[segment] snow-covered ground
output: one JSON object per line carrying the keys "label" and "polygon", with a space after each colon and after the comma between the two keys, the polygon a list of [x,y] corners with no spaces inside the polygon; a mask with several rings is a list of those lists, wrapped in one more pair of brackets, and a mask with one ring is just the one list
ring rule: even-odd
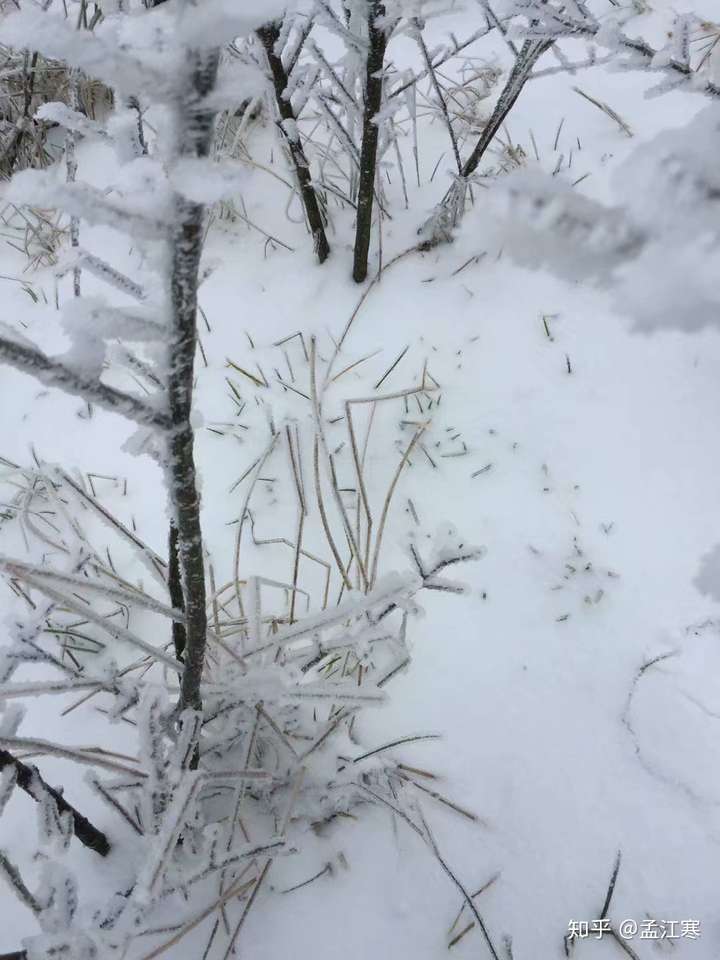
{"label": "snow-covered ground", "polygon": [[[438,733],[443,736],[395,748],[404,763],[439,775],[427,785],[478,816],[475,823],[428,796],[421,805],[445,862],[472,893],[496,877],[476,903],[496,944],[515,960],[561,958],[569,922],[598,920],[619,850],[621,863],[610,911],[613,922],[677,921],[677,938],[628,938],[630,956],[714,960],[720,955],[720,694],[720,609],[694,585],[702,557],[720,540],[719,334],[715,331],[637,335],[605,290],[515,266],[489,238],[481,190],[454,244],[424,254],[412,253],[385,269],[352,322],[336,370],[375,353],[332,384],[329,405],[365,395],[407,348],[382,385],[390,392],[418,383],[424,364],[443,390],[431,429],[400,481],[385,539],[384,567],[405,569],[404,538],[453,524],[468,543],[484,546],[484,557],[455,574],[470,588],[465,596],[423,595],[424,617],[413,625],[415,660],[389,687],[390,702],[358,720],[362,741],[372,746],[410,735]],[[228,491],[267,443],[259,429],[238,437],[213,433],[233,418],[226,359],[250,370],[284,362],[276,342],[300,330],[328,354],[363,293],[349,278],[352,223],[347,213],[336,213],[332,259],[317,268],[303,226],[285,217],[276,182],[260,168],[248,171],[242,193],[248,218],[295,249],[283,249],[241,222],[216,224],[208,239],[206,259],[217,267],[201,288],[203,363],[199,364],[197,398],[204,532],[219,583],[232,575],[234,529],[245,488]],[[383,807],[369,807],[307,836],[302,855],[278,860],[242,934],[238,954],[261,960],[292,956],[436,960],[469,922],[466,912],[448,935],[462,901],[458,890],[413,832]],[[531,82],[511,116],[508,135],[535,165],[532,129],[543,169],[552,172],[562,154],[564,176],[593,198],[612,202],[611,173],[638,144],[689,120],[705,103],[699,94],[675,93],[645,100],[651,77],[596,68],[573,78],[563,74]],[[127,494],[113,481],[97,480],[100,499],[163,553],[166,521],[160,472],[149,460],[120,450],[130,430],[122,419],[85,406],[4,366],[0,383],[0,455],[26,465],[33,454],[72,470],[128,479]],[[445,189],[449,154],[430,177],[446,142],[441,122],[423,125],[420,187],[409,182],[409,210],[403,209],[399,182],[389,188],[396,202],[382,235],[384,263],[414,244],[416,228]],[[27,334],[49,351],[61,346],[51,275],[23,275],[51,303],[35,302],[12,280],[2,281],[6,320],[27,325]],[[409,431],[399,400],[375,424],[366,469],[371,496],[381,497]],[[26,795],[16,795],[1,821],[2,847],[25,866],[34,812]],[[257,536],[286,536],[294,505],[277,500],[270,481],[257,489]],[[4,888],[0,890],[0,951],[14,951],[35,924]],[[50,736],[66,699],[30,701],[24,735]],[[257,123],[247,140],[251,155],[261,165],[282,165],[272,129]],[[65,782],[69,797],[86,795],[72,765],[48,757],[41,768],[49,782]],[[310,420],[304,397],[273,387],[274,416]],[[69,743],[90,742],[91,709],[73,713],[61,731]],[[98,229],[84,243],[111,244],[127,270],[143,271],[137,255]],[[614,107],[635,134],[630,139],[609,117],[572,91],[575,85]],[[488,955],[477,928],[448,950],[458,958]],[[620,945],[608,937],[575,946],[579,955],[620,956]],[[3,275],[19,277],[25,261],[9,246],[1,248]],[[80,154],[87,176],[103,173],[103,147]],[[178,947],[178,957],[201,957],[207,930]],[[434,30],[464,32],[468,14],[439,20]],[[329,865],[333,868],[303,889],[281,894]],[[286,577],[292,557],[277,550],[277,575]],[[101,878],[84,850],[77,861]],[[682,923],[699,921],[699,940]]]}

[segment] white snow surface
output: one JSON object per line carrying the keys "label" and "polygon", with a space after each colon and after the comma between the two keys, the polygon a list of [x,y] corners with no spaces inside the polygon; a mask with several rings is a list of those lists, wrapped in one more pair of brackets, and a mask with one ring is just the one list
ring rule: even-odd
{"label": "white snow surface", "polygon": [[[338,381],[330,403],[365,396],[407,345],[408,352],[383,384],[389,392],[416,382],[424,363],[444,389],[426,450],[401,479],[384,545],[384,568],[407,570],[403,541],[413,525],[408,498],[419,516],[421,540],[446,523],[486,550],[481,560],[454,573],[468,588],[464,595],[423,594],[424,618],[413,623],[415,660],[389,688],[388,703],[361,716],[361,739],[371,747],[411,734],[443,734],[395,749],[403,763],[435,772],[443,781],[428,783],[480,818],[473,824],[428,797],[422,808],[444,858],[471,893],[498,874],[476,903],[497,945],[511,937],[513,960],[560,959],[569,921],[598,919],[618,849],[623,857],[611,909],[612,920],[700,920],[701,938],[629,942],[640,959],[715,960],[720,956],[720,594],[716,545],[720,538],[720,333],[716,328],[638,336],[610,290],[513,264],[486,223],[481,190],[453,245],[410,255],[386,270],[356,317],[335,369],[379,351]],[[277,860],[242,932],[238,955],[267,960],[290,956],[327,960],[474,958],[489,955],[476,928],[448,951],[448,931],[461,905],[459,893],[420,840],[386,809],[370,806],[308,837],[300,855]],[[256,167],[229,168],[200,186],[187,168],[187,192],[204,199],[237,190],[247,219],[288,246],[275,244],[243,220],[217,222],[208,235],[205,259],[216,266],[201,288],[203,361],[198,358],[197,421],[209,427],[233,419],[226,385],[227,357],[250,371],[279,362],[272,344],[300,330],[328,354],[362,293],[350,280],[352,220],[335,211],[331,260],[318,268],[297,209],[285,217],[286,190],[267,170],[289,179],[272,125],[257,124],[247,139]],[[568,180],[590,174],[577,189],[608,206],[618,202],[612,179],[635,148],[687,122],[707,104],[700,94],[675,92],[646,100],[653,77],[597,68],[573,78],[562,74],[531,82],[509,119],[509,136],[531,156],[531,128],[546,172],[573,150]],[[163,554],[167,519],[161,472],[149,457],[132,456],[121,448],[134,431],[121,417],[103,413],[4,366],[0,383],[0,455],[19,464],[32,463],[31,446],[44,461],[129,482],[96,481],[101,501]],[[258,431],[231,440],[201,427],[197,435],[205,539],[220,583],[231,576],[234,528],[244,489],[227,492],[267,443]],[[50,354],[68,349],[51,271],[24,274],[25,259],[3,244],[2,282],[7,318]],[[423,128],[420,187],[409,177],[410,210],[404,210],[399,182],[389,187],[396,204],[383,227],[384,262],[416,243],[415,231],[444,190],[452,158],[439,119]],[[95,744],[93,706],[58,721],[67,697],[29,699],[22,734]],[[1,845],[32,876],[33,803],[18,790],[0,820]],[[82,244],[143,284],[147,266],[124,234],[98,225],[83,232]],[[397,463],[398,418],[381,419],[368,458],[369,484],[377,494]],[[101,823],[112,824],[71,763],[50,756],[37,761],[49,783],[64,783],[69,800],[93,807]],[[14,950],[35,929],[32,915],[0,886],[0,952]],[[257,526],[275,531],[295,508],[276,501],[268,482],[258,491]],[[87,142],[79,151],[82,174],[100,183],[110,161],[106,145]],[[271,392],[274,418],[308,418],[306,401],[276,384]],[[73,866],[100,899],[113,883],[82,847]],[[617,109],[635,133],[633,138],[571,89],[576,84]],[[199,958],[208,933],[201,927],[170,956]],[[435,22],[437,36],[467,28],[468,15],[459,11]],[[579,955],[621,956],[616,942],[577,945]],[[102,725],[102,747],[122,749],[124,730]],[[5,589],[2,609],[9,624],[24,610]],[[333,870],[296,892],[281,894],[329,864]],[[85,291],[98,296],[105,289],[85,273]],[[236,4],[224,0],[214,5],[232,21]],[[59,280],[60,302],[71,298],[70,278]],[[278,577],[287,578],[288,556],[278,552]],[[637,185],[638,206],[653,182]],[[25,557],[20,539],[5,551]],[[661,291],[665,264],[655,264]]]}

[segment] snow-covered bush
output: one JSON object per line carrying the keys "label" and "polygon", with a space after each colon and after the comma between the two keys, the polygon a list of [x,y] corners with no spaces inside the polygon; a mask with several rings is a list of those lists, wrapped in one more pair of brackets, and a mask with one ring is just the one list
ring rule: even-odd
{"label": "snow-covered bush", "polygon": [[[428,47],[425,18],[443,10],[430,3],[320,2],[295,7],[226,0],[104,3],[89,29],[78,30],[63,6],[25,0],[0,23],[0,38],[21,70],[23,99],[17,132],[36,124],[63,131],[62,164],[18,175],[4,192],[8,204],[59,211],[43,261],[57,265],[59,309],[70,349],[58,357],[39,350],[28,331],[4,324],[0,356],[43,381],[128,418],[138,428],[127,449],[156,458],[168,484],[168,556],[161,556],[101,501],[88,481],[39,460],[32,470],[8,466],[7,526],[23,537],[31,557],[20,560],[10,532],[0,564],[16,600],[0,671],[0,701],[75,695],[66,712],[85,711],[119,748],[115,751],[29,733],[21,711],[4,710],[0,727],[0,807],[23,791],[37,804],[42,884],[31,882],[32,870],[0,850],[0,871],[39,923],[40,933],[25,942],[26,957],[160,956],[201,928],[207,948],[228,956],[276,858],[293,857],[309,834],[371,802],[391,810],[425,841],[450,877],[417,803],[420,794],[472,818],[394,757],[398,740],[365,742],[360,710],[376,706],[410,659],[409,632],[421,590],[463,591],[444,571],[480,553],[446,525],[429,553],[424,531],[408,544],[406,572],[385,573],[399,483],[415,459],[467,455],[459,430],[429,443],[440,387],[426,368],[407,390],[379,390],[409,347],[361,397],[338,396],[337,382],[369,357],[339,357],[362,298],[338,341],[282,340],[279,365],[249,370],[242,355],[228,358],[228,380],[236,423],[248,404],[255,416],[249,432],[266,446],[233,486],[235,555],[208,556],[201,525],[193,446],[201,420],[193,414],[198,288],[211,269],[200,260],[214,204],[232,203],[252,158],[242,141],[263,97],[276,119],[292,182],[270,171],[301,207],[320,262],[329,256],[333,209],[355,210],[354,277],[366,279],[374,223],[381,228],[392,198],[384,183],[396,170],[408,205],[406,154],[417,149],[419,99],[443,128],[456,172],[415,251],[453,238],[490,145],[543,57],[555,56],[564,72],[609,56],[717,94],[705,65],[691,64],[687,41],[694,22],[682,17],[664,52],[630,37],[619,16],[602,24],[583,2],[481,5],[480,25],[468,38]],[[682,139],[667,134],[620,173],[617,206],[605,209],[561,181],[526,171],[494,177],[523,158],[492,166],[493,188],[477,207],[494,218],[498,246],[525,262],[615,284],[622,305],[645,325],[689,313],[679,283],[698,268],[690,325],[700,326],[716,312],[717,295],[704,270],[716,262],[717,175],[692,152],[716,153],[717,108],[710,108]],[[465,64],[466,84],[444,80],[441,66],[492,33],[514,58],[495,107],[485,108],[503,75],[495,58]],[[92,768],[84,801],[76,805],[27,762],[31,756],[54,756]],[[366,464],[374,416],[391,405],[401,413],[396,456],[386,443],[387,484],[381,489]],[[123,237],[137,249],[143,271],[124,271],[90,241],[94,225]],[[31,89],[35,48],[65,71],[69,88],[51,100]],[[84,83],[113,92],[110,116],[80,108]],[[387,49],[400,40],[413,44],[422,68],[397,70]],[[114,156],[86,180],[80,143]],[[669,247],[677,256],[649,297],[640,279],[652,275]],[[77,867],[77,840],[97,855],[96,875]],[[585,60],[570,63],[564,47],[580,39],[590,45]],[[496,957],[471,897],[455,882]],[[271,511],[257,505],[262,484],[272,488]],[[103,295],[86,296],[89,276],[107,286]],[[260,561],[277,549],[288,572]],[[479,261],[478,252],[452,273]]]}
{"label": "snow-covered bush", "polygon": [[[480,555],[451,529],[440,530],[429,556],[422,541],[409,543],[407,573],[382,576],[376,567],[392,484],[377,535],[370,537],[372,581],[356,592],[343,563],[332,575],[332,548],[327,561],[302,545],[333,541],[327,479],[314,475],[315,509],[304,486],[305,462],[322,447],[322,436],[291,425],[273,435],[269,447],[246,480],[235,559],[239,564],[243,527],[257,545],[275,542],[258,540],[251,498],[261,471],[287,471],[289,488],[297,489],[300,524],[296,543],[290,541],[292,582],[251,575],[214,588],[207,601],[211,616],[202,685],[202,713],[177,709],[183,665],[168,651],[171,636],[161,625],[186,618],[167,602],[168,566],[139,536],[114,517],[81,479],[42,463],[32,471],[8,466],[3,480],[10,494],[6,523],[17,526],[34,554],[47,550],[63,559],[50,565],[0,557],[4,575],[30,613],[13,620],[0,671],[0,703],[31,697],[76,695],[64,712],[97,708],[109,724],[130,724],[121,754],[22,734],[22,711],[5,709],[0,737],[5,793],[21,787],[40,805],[40,854],[49,866],[41,888],[32,893],[8,856],[0,851],[0,866],[22,901],[36,913],[42,933],[24,943],[29,959],[57,952],[69,958],[132,954],[149,938],[157,951],[175,945],[209,917],[206,934],[229,952],[274,858],[295,853],[308,826],[317,828],[370,802],[389,806],[413,824],[413,797],[429,793],[412,770],[399,763],[391,749],[408,738],[375,746],[363,742],[355,724],[361,710],[384,702],[387,686],[410,662],[409,625],[419,611],[415,594],[422,589],[460,592],[462,587],[442,575],[447,568]],[[113,817],[102,831],[49,787],[36,770],[16,758],[21,751],[58,756],[92,768],[87,784]],[[103,903],[76,878],[72,836],[106,859],[115,879],[116,895]],[[228,937],[211,918],[237,898],[244,906]],[[338,580],[342,598],[333,606],[328,590]],[[434,790],[429,796],[471,817]],[[318,582],[316,564],[327,570]]]}
{"label": "snow-covered bush", "polygon": [[[447,567],[480,555],[451,529],[445,529],[428,557],[423,543],[410,544],[405,574],[383,574],[381,550],[397,484],[426,425],[422,423],[405,445],[380,504],[369,494],[350,408],[431,397],[439,388],[424,368],[420,383],[406,390],[345,401],[349,466],[355,477],[354,519],[337,482],[337,454],[330,451],[324,406],[340,347],[323,360],[313,338],[292,372],[295,393],[309,402],[304,420],[262,404],[271,422],[268,446],[246,477],[230,581],[217,587],[212,570],[230,565],[204,553],[193,451],[195,429],[192,408],[200,263],[209,207],[235,190],[239,165],[215,157],[215,117],[261,87],[255,70],[220,58],[222,39],[261,25],[267,6],[241,11],[222,1],[198,5],[186,2],[107,13],[92,31],[75,31],[62,12],[27,4],[0,25],[0,37],[16,50],[31,43],[67,63],[74,76],[95,75],[114,91],[115,111],[102,121],[60,102],[44,103],[36,115],[66,129],[66,164],[16,175],[5,194],[8,201],[62,209],[69,217],[70,250],[57,272],[73,276],[59,309],[71,348],[62,356],[49,356],[9,324],[0,338],[0,356],[39,379],[131,419],[137,429],[128,449],[154,457],[164,468],[169,495],[169,556],[164,559],[104,505],[82,479],[39,461],[33,470],[7,466],[8,521],[17,525],[33,562],[2,555],[0,565],[24,612],[13,615],[0,671],[0,703],[33,697],[79,695],[65,710],[93,710],[93,725],[122,726],[121,753],[23,734],[23,711],[4,710],[0,738],[3,803],[19,788],[37,802],[42,882],[36,890],[6,853],[0,853],[0,869],[24,905],[36,915],[40,933],[24,942],[27,959],[61,955],[67,960],[161,954],[209,919],[209,939],[229,954],[275,857],[292,855],[308,829],[369,803],[383,803],[402,815],[432,847],[430,835],[411,818],[414,794],[427,789],[393,757],[391,744],[366,745],[354,726],[359,709],[384,702],[386,684],[409,663],[408,620],[419,611],[415,595],[422,589],[461,592],[460,585],[441,576]],[[290,467],[297,518],[288,580],[245,572],[243,534],[256,527],[250,501],[261,470],[277,459]],[[58,756],[92,769],[86,785],[114,819],[78,809],[26,762],[26,754]],[[105,226],[139,245],[156,275],[142,284],[81,244],[86,224]],[[79,137],[115,152],[102,188],[83,179],[75,148]],[[74,837],[103,859],[105,897],[77,872]],[[305,588],[307,558],[326,570],[323,590]],[[84,273],[106,284],[107,296],[83,296]],[[239,899],[242,911],[227,929],[215,919]],[[118,388],[122,372],[131,372],[143,393]],[[328,590],[336,580],[340,595],[333,606]]]}
{"label": "snow-covered bush", "polygon": [[[393,216],[385,180],[391,170],[400,178],[407,206],[409,180],[418,177],[418,109],[428,111],[445,127],[453,169],[451,186],[420,230],[421,250],[450,240],[464,213],[473,182],[527,82],[555,72],[575,73],[609,61],[618,69],[655,71],[660,79],[659,91],[690,87],[714,96],[720,91],[715,76],[716,53],[701,51],[694,41],[712,34],[713,27],[697,16],[678,14],[669,19],[666,44],[658,49],[632,31],[632,20],[642,9],[638,5],[601,11],[581,0],[568,3],[528,0],[478,4],[478,27],[466,38],[449,37],[447,42],[429,48],[426,39],[427,23],[446,12],[442,4],[393,0],[384,3],[315,1],[288,11],[283,18],[267,22],[251,42],[233,46],[239,60],[258,64],[268,77],[281,142],[285,145],[311,235],[321,263],[329,254],[333,207],[356,210],[352,276],[359,282],[366,279],[375,220],[381,237],[383,220]],[[398,69],[393,60],[393,45],[402,41],[416,43],[424,69]],[[474,46],[489,36],[510,51],[513,62],[503,78],[496,51],[478,62]],[[442,70],[451,59],[460,63],[462,82],[454,84]],[[502,87],[492,108],[485,105],[500,83]],[[408,168],[409,151],[414,156],[414,176]]]}

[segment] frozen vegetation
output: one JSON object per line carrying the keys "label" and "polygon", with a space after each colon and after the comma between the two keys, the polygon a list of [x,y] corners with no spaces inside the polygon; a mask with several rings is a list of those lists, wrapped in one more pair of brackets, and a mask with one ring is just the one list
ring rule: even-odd
{"label": "frozen vegetation", "polygon": [[0,960],[229,960],[412,958],[715,960],[720,956],[720,377],[720,24],[713,0],[131,0],[0,0],[0,361],[0,917]]}

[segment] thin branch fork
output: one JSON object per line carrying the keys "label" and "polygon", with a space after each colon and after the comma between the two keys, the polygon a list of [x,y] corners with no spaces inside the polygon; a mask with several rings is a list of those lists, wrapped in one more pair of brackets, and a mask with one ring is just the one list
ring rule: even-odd
{"label": "thin branch fork", "polygon": [[535,64],[540,58],[553,44],[553,40],[542,40],[536,41],[528,40],[524,44],[510,74],[496,106],[474,149],[463,165],[461,175],[466,179],[474,173],[490,144],[517,100]]}
{"label": "thin branch fork", "polygon": [[458,172],[462,173],[462,162],[460,156],[457,139],[443,94],[423,36],[421,22],[416,18],[413,23],[416,40],[421,51],[438,103],[441,112],[449,135]]}
{"label": "thin branch fork", "polygon": [[462,166],[460,173],[433,214],[420,232],[428,234],[418,247],[422,250],[428,250],[442,242],[450,240],[452,231],[462,219],[468,179],[475,173],[482,159],[519,97],[535,65],[544,53],[552,47],[554,40],[550,39],[525,40],[493,111],[473,150]]}

